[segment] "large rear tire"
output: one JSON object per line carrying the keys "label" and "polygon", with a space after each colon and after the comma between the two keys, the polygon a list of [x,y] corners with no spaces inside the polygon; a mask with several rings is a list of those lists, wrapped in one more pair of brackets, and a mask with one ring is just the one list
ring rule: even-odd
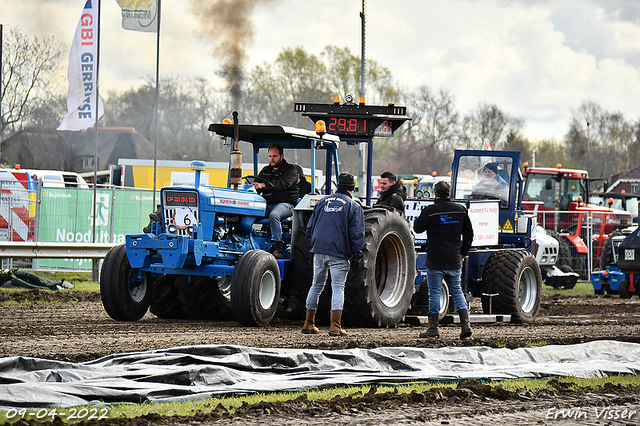
{"label": "large rear tire", "polygon": [[230,308],[230,301],[223,295],[219,284],[222,282],[219,278],[212,278],[200,276],[181,276],[176,279],[176,286],[178,290],[178,299],[182,305],[182,309],[187,313],[189,318],[199,320],[228,320],[233,318]]}
{"label": "large rear tire", "polygon": [[569,239],[564,236],[561,236],[557,233],[553,231],[547,231],[549,235],[553,237],[557,240],[559,245],[557,262],[556,263],[561,270],[563,266],[569,267],[573,272],[572,263],[572,252],[571,247],[572,245]]}
{"label": "large rear tire", "polygon": [[152,295],[150,307],[150,312],[159,318],[164,319],[181,319],[188,318],[187,313],[183,310],[182,305],[178,299],[178,291],[175,285],[176,276],[172,275],[161,275],[154,276],[153,285],[154,290]]}
{"label": "large rear tire", "polygon": [[616,230],[609,234],[602,248],[601,254],[598,260],[597,270],[604,270],[613,263],[614,256],[611,239],[618,236],[622,235],[621,231]]}
{"label": "large rear tire", "polygon": [[379,208],[364,209],[365,223],[365,233],[363,257],[358,270],[350,271],[345,288],[345,301],[342,319],[345,325],[360,327],[394,327],[402,320],[410,305],[415,285],[416,259],[413,237],[408,223],[400,212],[392,208]]}
{"label": "large rear tire", "polygon": [[245,326],[265,326],[272,320],[276,312],[279,302],[281,282],[279,268],[276,260],[271,253],[260,250],[252,250],[243,254],[236,265],[231,282],[231,302],[234,316],[237,322]]}
{"label": "large rear tire", "polygon": [[101,299],[106,312],[112,319],[120,321],[136,321],[142,318],[150,307],[151,287],[148,275],[130,267],[126,251],[126,246],[122,244],[111,248],[105,256],[101,270],[100,287]]}
{"label": "large rear tire", "polygon": [[499,294],[493,298],[492,314],[510,314],[515,322],[530,322],[534,320],[539,310],[542,292],[542,279],[540,269],[534,257],[526,250],[500,250],[490,256],[483,270],[483,281],[485,285],[485,292],[491,294]]}

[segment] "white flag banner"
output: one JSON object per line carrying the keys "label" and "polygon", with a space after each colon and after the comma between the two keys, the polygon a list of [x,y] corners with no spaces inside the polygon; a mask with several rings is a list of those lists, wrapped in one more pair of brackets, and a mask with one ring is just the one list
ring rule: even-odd
{"label": "white flag banner", "polygon": [[158,0],[116,0],[116,1],[122,10],[122,28],[129,30],[147,32],[157,32],[158,24]]}
{"label": "white flag banner", "polygon": [[[60,130],[77,131],[86,129],[94,125],[96,121],[95,113],[97,90],[97,41],[98,0],[87,0],[82,13],[71,47],[68,71],[69,88],[67,98],[68,113],[58,128]],[[98,113],[98,118],[103,115],[103,102],[99,98]]]}

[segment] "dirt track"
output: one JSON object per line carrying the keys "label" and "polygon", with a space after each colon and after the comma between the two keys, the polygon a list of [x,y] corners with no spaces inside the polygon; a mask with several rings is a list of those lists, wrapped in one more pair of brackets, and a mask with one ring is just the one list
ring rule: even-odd
{"label": "dirt track", "polygon": [[[300,334],[301,321],[277,320],[266,328],[246,328],[232,322],[223,323],[183,320],[161,320],[150,314],[137,322],[115,322],[105,312],[97,294],[20,292],[21,296],[34,301],[45,299],[63,299],[62,303],[37,303],[1,306],[2,318],[0,322],[0,357],[18,355],[78,362],[94,359],[107,354],[198,344],[234,344],[261,347],[340,349],[347,347],[413,346],[420,347],[475,345],[517,347],[526,346],[532,342],[545,342],[549,344],[567,344],[606,339],[640,343],[640,300],[636,297],[625,300],[614,297],[586,297],[544,296],[539,318],[531,324],[514,324],[506,323],[474,325],[472,339],[458,340],[459,329],[455,326],[443,326],[440,340],[420,339],[417,334],[425,328],[403,324],[395,329],[347,329],[348,337],[331,339],[322,326],[320,334],[311,336]],[[309,415],[311,423],[344,424],[373,424],[388,423],[407,424],[435,420],[470,415],[466,424],[482,424],[486,422],[516,424],[522,410],[542,421],[524,424],[543,424],[545,409],[562,404],[583,404],[590,399],[583,395],[578,397],[560,394],[501,399],[444,397],[437,401],[386,401],[370,404],[347,404],[337,408],[317,407],[303,402],[293,405],[294,409],[248,407],[244,416],[234,419],[226,419],[224,423],[245,424],[305,424]],[[640,401],[637,390],[618,389],[604,394],[594,393],[594,404],[626,405],[640,412]],[[0,300],[16,297],[16,293],[0,292]],[[397,416],[390,417],[386,408],[379,414],[380,405],[395,410]],[[167,424],[167,419],[147,420],[145,424]],[[621,424],[640,424],[640,415],[636,417]],[[203,423],[215,422],[215,417],[199,419]],[[304,414],[305,421],[295,413],[297,409]],[[550,424],[565,424],[553,419]],[[472,304],[472,313],[480,308]],[[597,424],[581,420],[579,424]],[[455,424],[465,424],[460,418]],[[510,418],[508,412],[517,413]],[[502,413],[494,420],[495,413]]]}

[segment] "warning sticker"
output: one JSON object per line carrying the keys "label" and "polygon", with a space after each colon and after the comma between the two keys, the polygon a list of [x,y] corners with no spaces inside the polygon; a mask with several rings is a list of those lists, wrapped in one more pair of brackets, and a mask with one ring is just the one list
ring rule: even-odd
{"label": "warning sticker", "polygon": [[503,232],[514,232],[514,229],[509,219],[507,219],[501,228]]}

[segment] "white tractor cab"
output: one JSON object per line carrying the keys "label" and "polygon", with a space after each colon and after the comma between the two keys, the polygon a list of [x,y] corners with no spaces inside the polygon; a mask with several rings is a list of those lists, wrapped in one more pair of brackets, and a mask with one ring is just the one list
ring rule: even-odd
{"label": "white tractor cab", "polygon": [[[451,176],[429,176],[421,179],[415,194],[415,198],[434,198],[433,186],[439,181],[447,181],[451,183]],[[478,180],[472,180],[468,174],[463,177],[458,179],[458,193],[459,199],[467,199],[471,193]]]}
{"label": "white tractor cab", "polygon": [[419,183],[415,192],[415,198],[434,198],[434,193],[433,188],[435,184],[440,181],[451,181],[450,176],[443,176],[433,175],[422,178]]}
{"label": "white tractor cab", "polygon": [[640,196],[636,195],[629,195],[617,193],[605,193],[599,192],[597,193],[591,193],[590,198],[591,203],[600,206],[607,206],[612,209],[619,210],[623,210],[631,213],[633,223],[638,224],[638,214],[640,203]]}

